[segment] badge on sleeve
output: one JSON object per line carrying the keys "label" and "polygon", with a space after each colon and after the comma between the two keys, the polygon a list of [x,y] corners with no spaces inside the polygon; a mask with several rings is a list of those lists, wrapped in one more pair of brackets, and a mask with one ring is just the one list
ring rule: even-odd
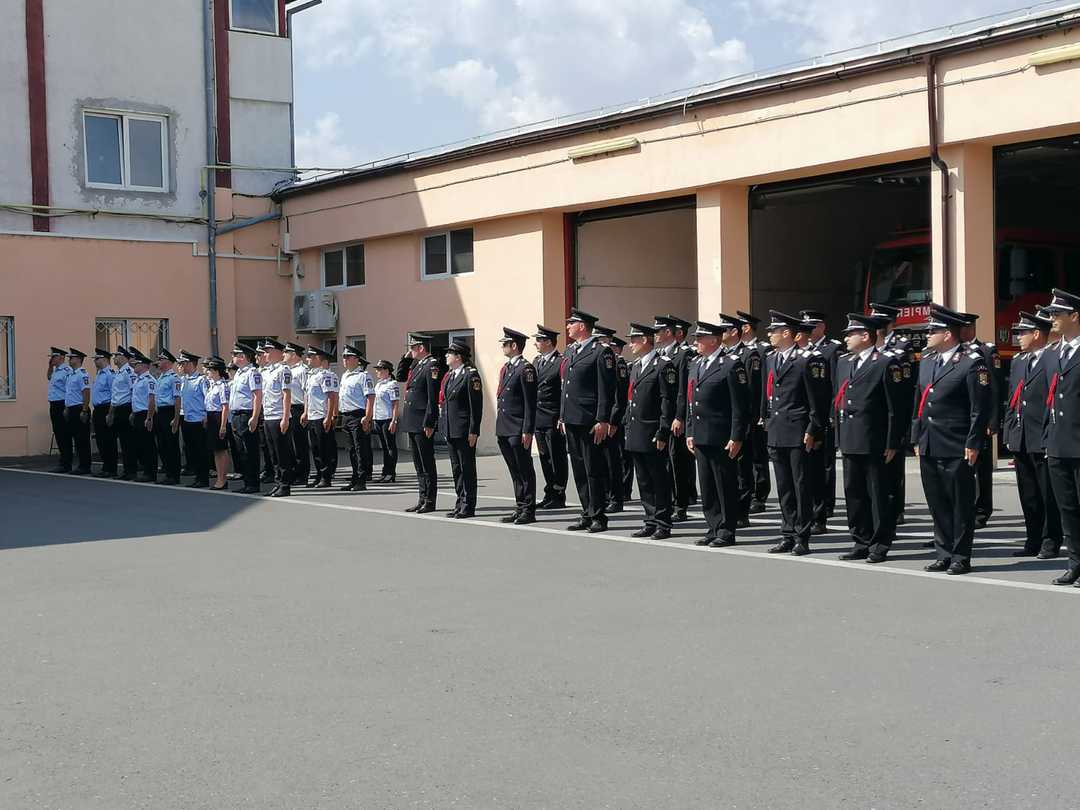
{"label": "badge on sleeve", "polygon": [[823,374],[823,369],[820,365],[816,364],[811,364],[811,377],[818,379],[822,378]]}
{"label": "badge on sleeve", "polygon": [[675,385],[677,382],[677,370],[673,367],[668,367],[665,373],[665,377],[666,381],[669,385]]}
{"label": "badge on sleeve", "polygon": [[628,368],[626,367],[620,367],[618,371],[620,378],[627,379],[629,375]]}
{"label": "badge on sleeve", "polygon": [[614,367],[614,360],[613,356],[609,354],[605,358],[605,362],[606,368],[610,369]]}
{"label": "badge on sleeve", "polygon": [[524,370],[524,377],[526,381],[531,383],[535,381],[535,374],[533,368],[530,366],[526,366]]}
{"label": "badge on sleeve", "polygon": [[996,370],[1001,368],[1001,360],[1000,356],[996,352],[993,356],[993,364]]}
{"label": "badge on sleeve", "polygon": [[482,387],[481,379],[478,377],[474,377],[472,382],[472,386],[473,390],[478,392],[481,391]]}
{"label": "badge on sleeve", "polygon": [[155,394],[155,382],[152,378],[148,380],[148,394]]}
{"label": "badge on sleeve", "polygon": [[262,381],[261,374],[257,371],[253,371],[251,375],[251,379],[252,385],[261,387]]}
{"label": "badge on sleeve", "polygon": [[988,370],[984,369],[980,369],[978,372],[978,381],[979,385],[984,386],[989,385],[989,374]]}
{"label": "badge on sleeve", "polygon": [[737,377],[738,383],[743,385],[747,384],[747,376],[745,370],[741,369],[737,373]]}
{"label": "badge on sleeve", "polygon": [[750,365],[752,370],[756,372],[756,371],[760,370],[761,365],[761,361],[759,357],[755,351],[751,356]]}
{"label": "badge on sleeve", "polygon": [[291,371],[286,367],[283,371],[283,382],[286,386],[292,383],[292,378]]}
{"label": "badge on sleeve", "polygon": [[910,364],[905,364],[902,369],[902,375],[904,379],[910,379],[912,372],[912,368]]}
{"label": "badge on sleeve", "polygon": [[892,378],[894,383],[900,383],[903,377],[903,373],[902,369],[898,366],[894,366],[891,371]]}
{"label": "badge on sleeve", "polygon": [[432,367],[431,378],[437,381],[439,378],[439,372],[438,367]]}

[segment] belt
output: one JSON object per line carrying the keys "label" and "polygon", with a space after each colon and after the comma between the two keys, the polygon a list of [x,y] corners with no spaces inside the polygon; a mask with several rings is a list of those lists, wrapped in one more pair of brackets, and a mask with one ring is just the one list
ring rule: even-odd
{"label": "belt", "polygon": [[253,411],[249,409],[239,409],[231,411],[231,414],[239,415],[243,414],[248,415],[252,415]]}
{"label": "belt", "polygon": [[356,410],[342,411],[340,415],[345,416],[362,415],[365,411],[358,409]]}
{"label": "belt", "polygon": [[169,405],[167,406],[159,406],[157,409],[158,412],[165,411],[175,411],[175,405]]}

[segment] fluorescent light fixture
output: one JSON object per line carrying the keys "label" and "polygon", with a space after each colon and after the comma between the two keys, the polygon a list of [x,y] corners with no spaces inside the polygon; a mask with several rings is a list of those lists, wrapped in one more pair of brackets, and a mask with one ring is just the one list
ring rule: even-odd
{"label": "fluorescent light fixture", "polygon": [[1029,54],[1028,61],[1028,66],[1041,66],[1055,64],[1073,60],[1080,59],[1080,44],[1072,44],[1039,51]]}
{"label": "fluorescent light fixture", "polygon": [[570,159],[575,161],[584,158],[594,156],[619,152],[634,149],[640,145],[640,141],[635,136],[625,136],[623,137],[592,143],[569,149],[567,154]]}

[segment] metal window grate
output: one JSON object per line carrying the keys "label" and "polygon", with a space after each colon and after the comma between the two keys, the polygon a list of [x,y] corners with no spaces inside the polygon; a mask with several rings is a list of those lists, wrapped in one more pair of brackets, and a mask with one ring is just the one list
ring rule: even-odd
{"label": "metal window grate", "polygon": [[15,383],[15,345],[14,316],[0,316],[0,400],[9,399],[14,399],[16,394]]}
{"label": "metal window grate", "polygon": [[162,349],[169,347],[169,319],[139,318],[100,318],[96,320],[95,346],[113,351],[120,345],[137,349],[151,359],[155,359]]}

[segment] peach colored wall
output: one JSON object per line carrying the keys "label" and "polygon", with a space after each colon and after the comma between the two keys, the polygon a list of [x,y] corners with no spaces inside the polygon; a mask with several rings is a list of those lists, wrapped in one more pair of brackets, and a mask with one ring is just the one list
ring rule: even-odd
{"label": "peach colored wall", "polygon": [[698,309],[700,319],[711,322],[721,311],[733,316],[737,310],[750,310],[750,292],[748,187],[732,183],[698,191],[696,216]]}

